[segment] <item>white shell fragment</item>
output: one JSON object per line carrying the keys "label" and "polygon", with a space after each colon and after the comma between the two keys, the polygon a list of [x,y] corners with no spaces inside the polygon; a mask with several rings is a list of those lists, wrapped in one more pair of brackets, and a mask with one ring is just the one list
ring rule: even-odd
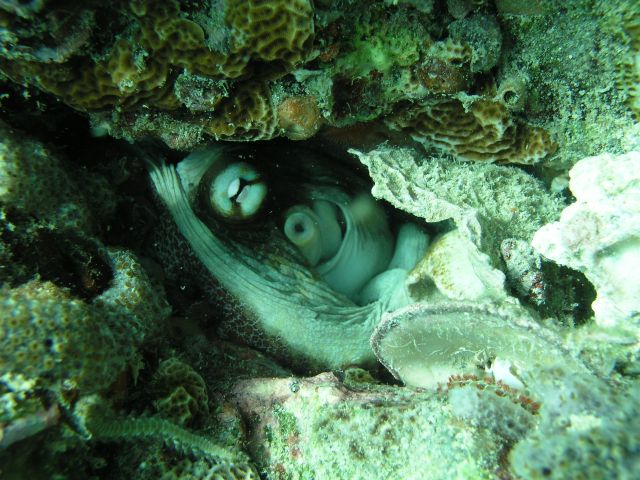
{"label": "white shell fragment", "polygon": [[[371,344],[378,359],[396,378],[413,387],[434,388],[446,382],[451,375],[468,373],[479,374],[495,374],[495,370],[503,373],[496,380],[502,380],[516,386],[527,385],[529,379],[552,359],[566,361],[566,356],[555,336],[537,323],[521,308],[514,306],[477,305],[469,303],[450,303],[434,305],[418,303],[384,315],[381,322],[372,335]],[[504,365],[508,365],[508,376],[505,371]]]}
{"label": "white shell fragment", "polygon": [[558,263],[583,272],[597,291],[597,297],[592,306],[597,324],[604,327],[623,325],[629,322],[640,323],[640,152],[632,152],[617,157],[607,153],[581,160],[570,170],[570,188],[577,201],[563,210],[560,221],[543,226],[535,235],[532,243],[534,248],[544,256]]}

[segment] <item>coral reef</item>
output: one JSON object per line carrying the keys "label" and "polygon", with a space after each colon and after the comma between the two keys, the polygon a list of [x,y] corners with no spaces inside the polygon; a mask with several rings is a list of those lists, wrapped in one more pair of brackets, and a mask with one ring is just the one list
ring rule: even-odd
{"label": "coral reef", "polygon": [[[486,5],[477,5],[472,14],[448,23],[431,8],[406,2],[393,8],[381,4],[362,10],[357,2],[345,2],[343,11],[319,4],[314,10],[308,0],[259,2],[209,1],[199,6],[173,0],[161,6],[145,0],[135,0],[110,7],[92,4],[79,9],[43,8],[28,14],[39,27],[30,32],[21,25],[18,7],[5,9],[7,30],[14,43],[26,45],[21,51],[4,49],[0,70],[15,81],[36,86],[80,110],[91,112],[93,121],[117,136],[132,139],[150,135],[160,137],[173,148],[190,149],[210,138],[236,140],[269,139],[281,135],[297,141],[313,136],[322,124],[342,126],[383,118],[389,125],[406,130],[428,148],[440,148],[464,159],[524,163],[536,163],[555,151],[556,145],[547,132],[511,115],[502,96],[491,97],[490,93],[477,93],[473,87],[481,75],[495,67],[502,45],[501,26]],[[83,26],[75,32],[75,40],[61,37],[74,22]],[[53,47],[44,33],[48,29],[61,31]],[[111,18],[106,27],[114,40],[109,44],[101,18]],[[59,54],[46,56],[41,50],[54,50]],[[92,42],[101,37],[100,50]],[[447,28],[447,38],[438,39]]]}
{"label": "coral reef", "polygon": [[[502,437],[509,441],[516,441],[525,436],[528,431],[535,426],[535,412],[525,407],[533,405],[538,406],[533,400],[529,403],[526,398],[509,387],[499,383],[494,385],[491,381],[486,382],[473,378],[464,378],[458,383],[455,379],[449,380],[448,401],[455,416],[474,426],[492,429]],[[502,417],[510,420],[497,423],[496,419]]]}
{"label": "coral reef", "polygon": [[29,1],[0,0],[0,473],[8,479],[81,478],[196,480],[359,478],[453,479],[634,478],[640,467],[638,437],[640,354],[638,311],[640,124],[639,0],[383,0],[203,0]]}
{"label": "coral reef", "polygon": [[625,88],[620,88],[620,78],[633,54],[629,38],[624,29],[624,19],[636,18],[637,0],[619,2],[614,5],[604,1],[594,2],[579,0],[569,6],[553,1],[519,2],[521,1],[496,1],[503,38],[509,38],[509,48],[504,48],[497,76],[497,85],[518,77],[526,82],[527,92],[524,110],[527,120],[539,119],[537,125],[543,127],[557,141],[561,141],[562,149],[545,162],[555,174],[561,173],[582,158],[606,151],[624,152],[637,147],[637,134],[631,130],[629,110],[626,104],[628,83],[624,82]]}
{"label": "coral reef", "polygon": [[[2,356],[0,370],[4,375],[16,370],[36,382],[35,387],[57,391],[77,389],[84,393],[90,393],[109,387],[127,365],[135,366],[138,347],[169,313],[162,289],[151,282],[135,255],[128,251],[103,247],[90,233],[93,228],[92,211],[83,191],[65,170],[62,164],[43,144],[12,131],[7,125],[2,125],[4,135],[0,163],[3,174],[0,200],[3,210],[3,251],[15,262],[20,261],[24,267],[17,271],[6,269],[1,296]],[[102,184],[96,181],[86,185],[86,194],[94,186],[95,199],[100,197]],[[20,253],[26,242],[37,250],[28,254]],[[69,264],[76,271],[68,275],[59,273]],[[114,207],[102,204],[103,212]],[[75,250],[70,252],[57,251],[69,247]]]}
{"label": "coral reef", "polygon": [[[39,21],[44,31],[51,16],[59,21],[58,30],[68,24],[81,23],[73,51],[67,38],[55,47],[56,51],[65,50],[52,60],[43,56],[40,50],[19,54],[14,50],[5,51],[2,70],[13,79],[29,82],[59,97],[73,107],[86,111],[97,111],[114,108],[118,112],[152,108],[159,112],[173,111],[182,107],[201,111],[207,103],[214,115],[205,115],[199,122],[210,135],[241,140],[273,137],[275,128],[274,107],[265,81],[269,76],[276,77],[290,70],[308,55],[314,32],[311,5],[307,0],[293,2],[225,2],[224,12],[210,13],[221,8],[214,2],[203,6],[202,10],[186,12],[177,0],[161,4],[143,0],[117,3],[113,9],[91,5],[76,10],[56,7],[47,15],[34,12],[32,20]],[[89,39],[96,38],[97,18],[101,15],[115,16],[114,42],[98,52],[92,51]],[[16,27],[14,42],[34,43],[46,40],[44,33],[24,35]],[[191,85],[200,85],[206,99],[194,102],[193,94],[185,98],[185,89],[191,89]],[[250,81],[256,65],[264,66],[270,73],[254,81]],[[19,12],[8,9],[5,15],[10,26],[19,23]],[[210,79],[217,79],[217,83],[206,83]]]}

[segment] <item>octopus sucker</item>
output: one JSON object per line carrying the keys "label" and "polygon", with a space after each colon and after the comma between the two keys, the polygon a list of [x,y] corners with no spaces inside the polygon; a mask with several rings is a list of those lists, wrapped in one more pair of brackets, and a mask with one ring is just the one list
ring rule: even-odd
{"label": "octopus sucker", "polygon": [[[349,186],[342,175],[332,173],[333,164],[326,168],[310,153],[313,165],[306,168],[300,156],[305,155],[303,148],[294,151],[263,148],[278,161],[266,162],[259,150],[215,145],[207,149],[194,152],[175,166],[160,160],[150,161],[150,175],[157,194],[165,205],[179,230],[203,265],[240,306],[246,319],[258,327],[263,335],[284,347],[283,356],[295,367],[311,369],[339,368],[346,365],[373,365],[376,359],[369,345],[369,338],[389,305],[409,300],[396,292],[403,289],[407,271],[414,266],[406,259],[419,259],[426,249],[426,235],[418,228],[401,228],[400,242],[396,242],[385,211],[354,179]],[[221,201],[227,206],[238,199],[238,190],[252,188],[250,181],[240,182],[234,175],[260,183],[260,189],[251,200],[251,215],[237,208],[220,209],[215,203]],[[377,287],[367,289],[367,285],[384,272],[394,258],[393,283],[376,281]],[[408,246],[423,250],[406,255],[396,250]],[[210,195],[210,188],[224,182],[219,195]],[[270,184],[279,174],[286,185]],[[367,290],[365,303],[359,292]],[[281,215],[276,210],[286,206]]]}

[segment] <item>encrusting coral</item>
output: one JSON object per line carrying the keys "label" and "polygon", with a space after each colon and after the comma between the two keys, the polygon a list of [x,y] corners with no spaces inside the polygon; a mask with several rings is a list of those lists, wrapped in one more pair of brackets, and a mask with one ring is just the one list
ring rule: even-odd
{"label": "encrusting coral", "polygon": [[543,129],[515,123],[504,104],[495,101],[483,100],[472,101],[466,104],[458,100],[447,99],[443,101],[427,102],[416,106],[400,105],[396,113],[387,118],[387,123],[393,127],[405,130],[416,140],[428,146],[433,146],[462,159],[476,161],[492,161],[527,164],[537,163],[556,150],[557,146]]}
{"label": "encrusting coral", "polygon": [[0,360],[0,373],[5,374],[12,371],[20,371],[28,378],[37,379],[39,387],[59,389],[64,388],[70,389],[77,388],[84,392],[91,393],[109,386],[133,357],[132,339],[137,344],[134,335],[136,325],[122,337],[111,331],[105,318],[83,302],[72,298],[53,284],[34,281],[19,287],[2,291],[1,317],[2,353]]}
{"label": "encrusting coral", "polygon": [[[15,263],[22,263],[20,270],[3,268],[0,314],[2,352],[0,370],[3,375],[18,370],[39,387],[56,391],[77,389],[83,392],[90,393],[109,387],[126,366],[136,366],[137,349],[146,336],[158,328],[157,321],[167,316],[170,311],[162,290],[153,284],[133,253],[126,250],[105,248],[91,233],[94,228],[93,214],[98,214],[100,210],[92,211],[85,192],[65,170],[62,161],[41,143],[12,130],[3,123],[1,127],[4,134],[0,148],[0,203],[3,213],[3,251]],[[90,182],[87,187],[94,187],[93,194],[98,198],[103,196],[99,189],[105,186],[97,182]],[[109,211],[109,195],[104,193],[103,211]],[[27,245],[32,245],[36,251],[26,254],[20,252]],[[75,271],[64,273],[65,267]]]}
{"label": "encrusting coral", "polygon": [[[139,349],[147,337],[157,331],[158,323],[169,314],[167,303],[142,270],[136,258],[126,251],[111,251],[112,267],[115,271],[115,280],[110,288],[89,303],[74,297],[53,283],[34,280],[14,288],[5,286],[0,289],[0,347],[0,376],[10,392],[20,393],[22,383],[29,383],[28,391],[51,392],[59,402],[66,403],[66,398],[89,394],[107,389],[125,372],[130,370],[136,375],[139,368]],[[20,372],[22,380],[12,379],[11,372]],[[16,402],[21,406],[25,399]],[[10,416],[10,412],[1,412]]]}
{"label": "encrusting coral", "polygon": [[[29,137],[25,138],[17,131],[4,122],[0,121],[0,202],[4,205],[20,211],[27,215],[43,218],[48,218],[59,228],[82,228],[86,230],[92,230],[91,212],[87,205],[87,198],[82,189],[76,186],[60,160],[48,146]],[[102,199],[102,207],[107,211],[113,207],[113,199],[106,195]],[[92,193],[97,196],[102,193],[97,187]]]}

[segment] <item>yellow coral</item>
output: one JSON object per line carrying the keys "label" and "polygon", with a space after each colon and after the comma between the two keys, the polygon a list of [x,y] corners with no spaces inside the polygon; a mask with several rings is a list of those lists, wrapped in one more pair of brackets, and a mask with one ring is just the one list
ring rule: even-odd
{"label": "yellow coral", "polygon": [[308,53],[313,39],[314,28],[313,21],[313,9],[309,0],[237,0],[229,2],[226,18],[234,30],[236,45],[233,51],[246,55],[255,61],[266,62],[280,62],[285,69],[289,69],[303,60]]}
{"label": "yellow coral", "polygon": [[504,105],[498,102],[482,99],[474,101],[466,110],[461,101],[453,99],[436,100],[417,106],[400,108],[386,120],[392,128],[405,130],[416,140],[430,147],[436,147],[465,160],[482,161],[492,161],[525,164],[535,163],[554,152],[557,146],[543,129],[515,122]]}
{"label": "yellow coral", "polygon": [[249,82],[242,85],[234,92],[217,106],[212,119],[207,124],[207,131],[217,139],[248,140],[254,140],[269,139],[275,136],[277,129],[277,120],[273,103],[268,85],[256,82]]}
{"label": "yellow coral", "polygon": [[177,359],[173,358],[162,362],[154,376],[154,383],[159,399],[154,402],[155,406],[162,416],[184,426],[204,417],[209,414],[207,387],[201,376],[190,366]]}
{"label": "yellow coral", "polygon": [[[221,25],[206,25],[208,29],[229,31],[230,43],[209,41],[202,25],[186,17],[177,0],[158,2],[150,0],[130,0],[127,13],[120,18],[130,18],[129,26],[104,53],[101,60],[93,60],[93,56],[78,56],[57,64],[19,60],[2,62],[0,69],[16,81],[28,81],[57,96],[73,107],[85,111],[95,111],[117,107],[123,110],[130,110],[143,105],[160,110],[174,110],[184,106],[173,92],[173,85],[180,70],[217,79],[233,79],[250,76],[254,64],[261,64],[261,80],[281,76],[306,57],[310,48],[314,33],[312,5],[308,0],[284,0],[260,1],[228,0]],[[235,107],[265,96],[240,89],[241,98],[234,102],[228,102],[215,115],[219,120],[212,129],[215,136],[232,137],[237,130],[239,139],[270,138],[275,130],[270,122],[257,119],[263,115],[250,108],[246,118]],[[225,117],[231,111],[232,118],[228,121]],[[266,131],[258,133],[253,132],[264,127]]]}

